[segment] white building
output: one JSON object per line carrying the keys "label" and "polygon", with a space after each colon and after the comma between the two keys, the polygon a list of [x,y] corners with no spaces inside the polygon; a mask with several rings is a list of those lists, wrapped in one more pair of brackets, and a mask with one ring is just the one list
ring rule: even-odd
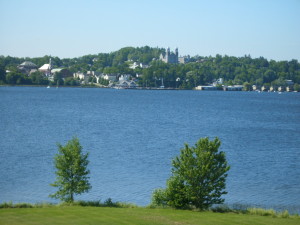
{"label": "white building", "polygon": [[103,73],[102,78],[113,82],[116,81],[117,77],[117,75],[113,74],[104,74]]}
{"label": "white building", "polygon": [[45,76],[51,76],[51,71],[52,67],[51,58],[50,59],[49,64],[45,64],[38,69],[40,72],[44,73]]}
{"label": "white building", "polygon": [[127,74],[123,74],[125,75],[121,75],[119,78],[119,81],[128,81],[129,80],[131,75]]}

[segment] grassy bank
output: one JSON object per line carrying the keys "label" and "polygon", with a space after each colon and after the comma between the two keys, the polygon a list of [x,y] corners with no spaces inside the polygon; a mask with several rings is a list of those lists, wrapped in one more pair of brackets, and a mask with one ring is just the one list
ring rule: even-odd
{"label": "grassy bank", "polygon": [[11,225],[16,224],[47,224],[116,224],[120,225],[124,224],[152,225],[159,224],[163,225],[174,224],[226,225],[239,224],[259,225],[266,224],[278,225],[282,224],[287,225],[293,225],[300,224],[300,218],[276,218],[269,216],[264,216],[244,214],[228,213],[200,212],[179,210],[167,209],[132,208],[120,208],[98,207],[66,206],[54,207],[38,208],[4,208],[0,209],[0,224],[7,224]]}

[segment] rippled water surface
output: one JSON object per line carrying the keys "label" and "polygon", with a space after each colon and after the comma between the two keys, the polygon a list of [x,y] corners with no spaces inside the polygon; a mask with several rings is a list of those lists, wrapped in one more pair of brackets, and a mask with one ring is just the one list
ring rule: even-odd
{"label": "rippled water surface", "polygon": [[89,151],[92,190],[78,198],[89,200],[104,200],[110,197],[116,201],[124,201],[145,205],[149,203],[152,191],[156,188],[165,186],[166,179],[170,176],[171,159],[177,155],[185,142],[192,145],[201,137],[218,137],[222,140],[221,150],[225,151],[231,168],[227,181],[228,194],[224,197],[229,205],[235,203],[268,206],[300,207],[300,93],[214,92],[182,91],[118,90],[106,89],[61,88],[13,87],[0,87],[0,116],[1,120],[0,151],[0,201],[29,202],[54,201],[47,197],[56,190],[48,185],[55,180],[53,158],[57,151],[56,143],[64,144],[74,136],[78,137],[85,151]]}

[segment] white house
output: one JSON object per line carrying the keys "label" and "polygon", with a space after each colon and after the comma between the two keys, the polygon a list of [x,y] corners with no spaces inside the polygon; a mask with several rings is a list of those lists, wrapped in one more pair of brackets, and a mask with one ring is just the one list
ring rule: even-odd
{"label": "white house", "polygon": [[102,78],[113,82],[116,81],[117,77],[117,75],[113,74],[104,74],[103,73]]}
{"label": "white house", "polygon": [[119,81],[128,81],[129,80],[131,75],[129,74],[124,74],[123,76],[123,74],[119,77]]}
{"label": "white house", "polygon": [[134,89],[138,87],[138,85],[133,81],[119,81],[115,86],[115,87],[123,89],[123,88],[126,89]]}

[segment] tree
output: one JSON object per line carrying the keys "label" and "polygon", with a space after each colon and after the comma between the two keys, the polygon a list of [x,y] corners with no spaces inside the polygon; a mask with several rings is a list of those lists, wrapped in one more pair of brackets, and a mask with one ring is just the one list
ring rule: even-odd
{"label": "tree", "polygon": [[55,157],[56,176],[56,180],[51,186],[57,187],[59,191],[49,196],[67,202],[74,202],[74,194],[79,194],[87,192],[92,188],[88,180],[89,179],[88,175],[90,172],[87,168],[88,162],[88,153],[82,153],[82,147],[79,142],[79,139],[74,137],[73,139],[69,141],[65,146],[58,144],[58,149],[59,153]]}
{"label": "tree", "polygon": [[55,74],[54,72],[53,84],[55,84],[60,85],[64,83],[62,73],[60,72],[56,72]]}
{"label": "tree", "polygon": [[6,79],[6,72],[4,68],[4,66],[3,68],[0,64],[0,84],[1,84],[5,83]]}
{"label": "tree", "polygon": [[168,205],[177,208],[187,208],[194,207],[203,210],[208,208],[214,204],[220,204],[225,201],[220,197],[228,192],[224,190],[226,186],[225,183],[227,175],[227,171],[231,168],[227,164],[225,153],[218,150],[221,144],[220,140],[217,138],[211,141],[207,138],[200,138],[194,146],[190,147],[187,143],[181,151],[181,154],[172,161],[173,168],[172,169],[172,175],[167,182],[167,186],[165,190],[159,189],[154,191],[152,201],[153,205]]}
{"label": "tree", "polygon": [[250,83],[246,82],[244,82],[243,87],[244,85],[243,90],[246,91],[250,91],[251,90],[251,86]]}
{"label": "tree", "polygon": [[299,92],[300,90],[300,85],[298,84],[294,84],[294,91],[295,91]]}

